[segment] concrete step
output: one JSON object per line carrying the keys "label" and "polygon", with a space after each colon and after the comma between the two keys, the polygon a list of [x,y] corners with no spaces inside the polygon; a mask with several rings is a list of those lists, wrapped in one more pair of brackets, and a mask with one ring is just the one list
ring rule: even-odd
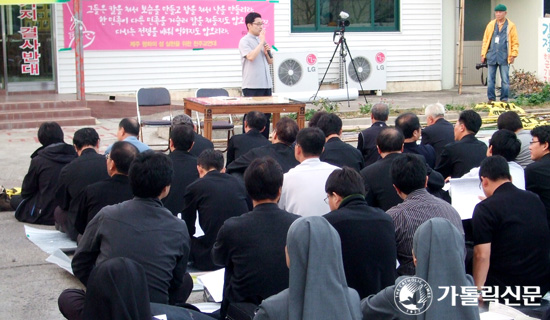
{"label": "concrete step", "polygon": [[87,101],[71,100],[37,101],[11,100],[13,101],[5,101],[0,103],[0,130],[7,129],[38,128],[44,121],[56,121],[62,126],[82,126],[95,125],[96,121],[91,115],[91,109],[87,107]]}
{"label": "concrete step", "polygon": [[61,126],[88,126],[96,124],[96,119],[90,116],[83,116],[81,117],[74,117],[52,118],[33,119],[21,120],[15,120],[17,121],[10,120],[0,121],[0,130],[12,129],[38,128],[43,122],[48,121],[53,121],[57,122]]}
{"label": "concrete step", "polygon": [[8,111],[21,110],[35,110],[54,109],[58,109],[80,107],[87,107],[86,101],[72,100],[61,100],[59,101],[9,101],[0,103],[0,112]]}
{"label": "concrete step", "polygon": [[89,108],[81,107],[72,107],[70,108],[57,108],[35,109],[31,109],[13,110],[5,111],[0,113],[0,121],[15,121],[15,122],[23,120],[44,120],[48,119],[69,118],[73,118],[91,117],[91,111]]}

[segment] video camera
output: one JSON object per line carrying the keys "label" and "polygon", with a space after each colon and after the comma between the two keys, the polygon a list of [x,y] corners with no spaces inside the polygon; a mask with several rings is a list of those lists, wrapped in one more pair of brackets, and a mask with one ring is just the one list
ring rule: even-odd
{"label": "video camera", "polygon": [[339,15],[338,23],[338,27],[343,28],[344,28],[350,25],[350,21],[348,20],[349,16],[349,15],[347,12],[341,11]]}
{"label": "video camera", "polygon": [[[346,19],[350,18],[349,17],[349,14],[343,11],[341,11],[338,17],[340,18],[337,21],[338,25],[338,29],[335,30],[333,34],[333,43],[338,44],[343,36],[345,31],[345,28],[350,25],[350,21]],[[336,36],[340,36],[340,37],[337,42],[336,40]]]}
{"label": "video camera", "polygon": [[475,70],[478,70],[482,68],[486,68],[487,67],[487,63],[485,62],[481,63],[476,64],[475,68],[477,69]]}

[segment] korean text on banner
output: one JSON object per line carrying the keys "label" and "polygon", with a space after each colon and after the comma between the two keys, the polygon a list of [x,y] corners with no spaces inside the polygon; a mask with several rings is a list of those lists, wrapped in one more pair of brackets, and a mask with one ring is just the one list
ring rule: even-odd
{"label": "korean text on banner", "polygon": [[[274,39],[273,21],[274,17],[274,3],[267,1],[239,1],[233,0],[219,1],[189,0],[95,0],[83,2],[83,19],[82,24],[84,40],[84,48],[88,50],[135,50],[186,49],[237,48],[240,38],[247,33],[244,17],[250,12],[257,12],[261,14],[266,30],[266,41],[273,45]],[[64,27],[64,41],[65,48],[74,47],[74,36],[75,22],[73,18],[73,0],[63,5]]]}

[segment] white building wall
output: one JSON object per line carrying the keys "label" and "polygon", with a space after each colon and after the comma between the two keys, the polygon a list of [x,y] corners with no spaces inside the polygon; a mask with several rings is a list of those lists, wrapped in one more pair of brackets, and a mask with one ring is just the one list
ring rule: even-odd
{"label": "white building wall", "polygon": [[[190,50],[153,50],[85,51],[84,56],[86,93],[120,92],[134,92],[138,87],[163,86],[171,90],[191,90],[201,87],[241,88],[241,66],[237,49],[211,49],[194,51]],[[387,69],[388,91],[440,90],[442,79],[442,0],[401,0],[400,18],[401,27],[399,32],[376,32],[364,33],[346,32],[346,39],[352,55],[361,50],[385,49],[387,56]],[[323,75],[336,46],[332,41],[332,33],[290,33],[290,0],[280,0],[275,6],[275,45],[279,51],[298,51],[306,48],[316,50],[318,54],[319,81]],[[74,50],[58,52],[57,58],[58,78],[58,89],[60,93],[76,93]],[[61,5],[56,5],[57,50],[63,48],[63,11]],[[339,68],[339,59],[337,54],[325,79],[325,83],[338,80]]]}
{"label": "white building wall", "polygon": [[[544,16],[544,2],[539,0],[525,0],[519,1],[503,0],[500,2],[493,1],[492,10],[499,2],[507,6],[507,17],[516,24],[518,35],[519,45],[519,54],[510,71],[510,76],[513,69],[519,70],[522,69],[526,71],[535,72],[538,68],[538,51],[536,50],[538,42],[536,35],[538,31],[538,18]],[[491,19],[495,19],[493,13]]]}

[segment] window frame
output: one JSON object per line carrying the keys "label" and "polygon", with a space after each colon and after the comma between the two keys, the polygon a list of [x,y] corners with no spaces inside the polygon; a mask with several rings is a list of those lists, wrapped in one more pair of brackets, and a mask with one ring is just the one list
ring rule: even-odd
{"label": "window frame", "polygon": [[[321,9],[320,0],[315,0],[315,26],[311,27],[294,26],[293,21],[293,17],[294,13],[292,9],[294,0],[291,0],[290,7],[291,15],[290,13],[291,33],[319,33],[324,32],[329,33],[339,29],[340,27],[320,25],[320,14]],[[352,24],[345,29],[346,32],[400,32],[400,0],[393,0],[395,5],[394,8],[394,13],[395,21],[394,26],[372,26],[373,22],[372,22],[370,27],[354,27]],[[379,0],[371,0],[371,22],[374,21],[375,9],[375,2]]]}

